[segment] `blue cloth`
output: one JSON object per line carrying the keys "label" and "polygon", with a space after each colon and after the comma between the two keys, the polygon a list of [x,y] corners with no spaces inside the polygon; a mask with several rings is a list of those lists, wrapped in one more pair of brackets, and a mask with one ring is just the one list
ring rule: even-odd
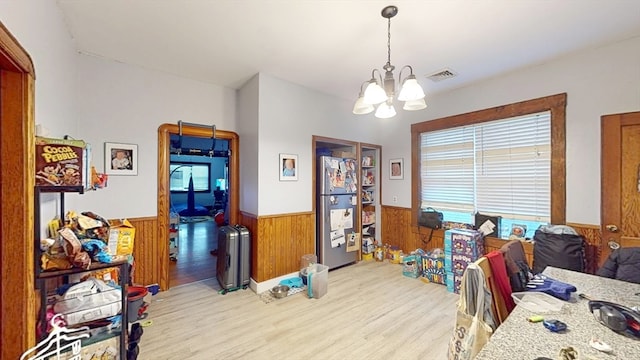
{"label": "blue cloth", "polygon": [[527,291],[534,291],[543,292],[547,294],[566,301],[570,299],[572,292],[576,292],[577,290],[575,286],[574,286],[548,277],[544,279],[544,283],[536,286],[535,288],[528,288]]}

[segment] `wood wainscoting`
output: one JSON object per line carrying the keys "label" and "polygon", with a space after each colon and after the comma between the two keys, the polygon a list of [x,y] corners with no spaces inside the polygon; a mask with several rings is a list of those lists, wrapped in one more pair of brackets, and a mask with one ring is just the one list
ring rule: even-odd
{"label": "wood wainscoting", "polygon": [[249,228],[251,236],[252,253],[251,276],[256,282],[261,282],[294,272],[299,271],[301,255],[315,254],[315,212],[281,214],[264,216],[259,216],[241,211],[240,218],[240,223]]}
{"label": "wood wainscoting", "polygon": [[[398,247],[406,253],[421,248],[426,250],[444,247],[444,230],[434,230],[430,242],[429,237],[430,230],[411,225],[411,221],[412,209],[406,208],[387,206],[382,205],[382,239],[383,243]],[[599,225],[590,225],[584,224],[568,223],[572,228],[585,237],[589,245],[586,250],[587,260],[587,272],[594,273],[599,262],[600,253],[599,248],[601,236],[601,231]],[[485,252],[489,252],[498,249],[504,244],[504,240],[496,238],[487,238],[485,241]],[[527,259],[531,266],[533,263],[533,244],[525,242],[523,243]]]}
{"label": "wood wainscoting", "polygon": [[131,218],[127,219],[135,228],[135,232],[133,256],[135,262],[132,275],[134,283],[142,285],[161,284],[161,264],[159,256],[160,251],[158,246],[160,241],[158,237],[158,217],[142,217],[140,218]]}

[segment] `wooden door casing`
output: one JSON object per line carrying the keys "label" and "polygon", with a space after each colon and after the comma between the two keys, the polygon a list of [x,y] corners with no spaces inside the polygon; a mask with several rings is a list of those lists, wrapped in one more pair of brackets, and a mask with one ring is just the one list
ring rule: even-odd
{"label": "wooden door casing", "polygon": [[[609,242],[614,242],[623,247],[640,247],[640,112],[627,113],[602,116],[601,121],[601,230],[602,234],[600,265],[606,260],[611,251]],[[616,226],[615,230],[611,225]]]}
{"label": "wooden door casing", "polygon": [[0,200],[1,204],[0,221],[1,226],[0,235],[0,333],[0,359],[17,359],[23,351],[35,345],[36,305],[34,271],[34,190],[35,178],[34,165],[35,149],[34,90],[35,72],[31,58],[5,26],[0,21],[0,154],[3,160],[0,164]]}

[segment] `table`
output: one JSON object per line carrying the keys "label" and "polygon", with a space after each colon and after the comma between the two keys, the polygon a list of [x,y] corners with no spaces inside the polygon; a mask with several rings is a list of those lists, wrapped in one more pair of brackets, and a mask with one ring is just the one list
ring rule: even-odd
{"label": "table", "polygon": [[[566,323],[569,329],[564,333],[554,333],[544,328],[542,323],[531,323],[526,320],[535,313],[521,306],[517,306],[504,322],[499,327],[482,350],[474,359],[478,360],[522,359],[531,360],[541,356],[556,359],[561,349],[570,346],[577,350],[579,359],[640,359],[640,341],[615,333],[598,322],[588,308],[588,300],[578,298],[577,294],[583,293],[595,300],[605,300],[629,307],[640,306],[640,284],[636,284],[552,267],[547,267],[542,273],[552,278],[573,285],[578,289],[569,302],[565,302],[561,311],[553,314],[544,314],[546,319],[557,319]],[[606,354],[598,351],[590,346],[589,341],[594,337],[613,347],[613,354]]]}

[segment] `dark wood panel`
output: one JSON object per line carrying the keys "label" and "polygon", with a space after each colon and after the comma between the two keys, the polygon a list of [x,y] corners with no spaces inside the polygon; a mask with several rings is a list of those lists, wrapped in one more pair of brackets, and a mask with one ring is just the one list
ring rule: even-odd
{"label": "dark wood panel", "polygon": [[383,244],[388,244],[392,246],[396,246],[403,250],[403,252],[408,253],[419,248],[426,250],[443,247],[443,241],[444,231],[435,229],[431,235],[431,229],[422,227],[412,226],[412,209],[388,206],[382,206],[382,240]]}
{"label": "dark wood panel", "polygon": [[241,213],[241,223],[249,228],[252,235],[252,278],[257,282],[261,282],[299,270],[301,255],[315,253],[315,215],[311,213],[282,214],[271,216],[263,216],[257,217],[253,214]]}
{"label": "dark wood panel", "polygon": [[[388,206],[382,206],[382,222],[383,226],[382,237],[383,243],[398,247],[407,253],[419,248],[426,250],[444,247],[444,230],[434,230],[432,240],[427,244],[424,243],[428,240],[429,229],[422,228],[418,231],[417,227],[411,225],[411,219],[412,213],[412,209]],[[584,236],[589,245],[587,251],[588,272],[594,273],[600,256],[599,244],[601,236],[600,227],[597,225],[567,223],[580,234]],[[485,252],[488,252],[499,249],[505,242],[505,240],[496,238],[487,238],[485,241]],[[533,244],[528,242],[523,243],[526,257],[531,266],[533,263]]]}

